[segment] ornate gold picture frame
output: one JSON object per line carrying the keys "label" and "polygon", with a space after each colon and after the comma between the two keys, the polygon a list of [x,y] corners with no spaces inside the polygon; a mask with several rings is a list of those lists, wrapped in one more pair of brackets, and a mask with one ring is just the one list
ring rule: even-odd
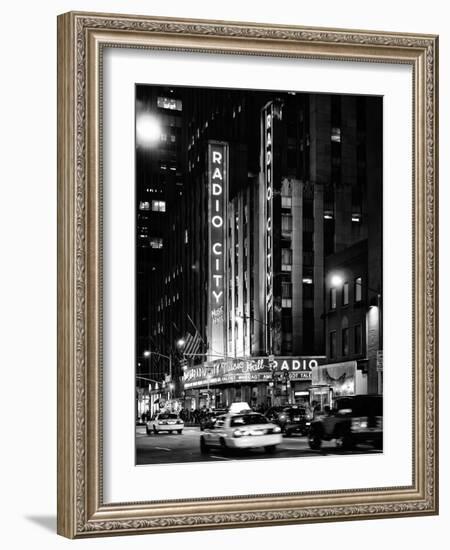
{"label": "ornate gold picture frame", "polygon": [[[438,437],[437,252],[438,194],[437,189],[438,117],[438,37],[430,35],[297,27],[274,25],[71,12],[58,17],[58,533],[70,538],[205,529],[278,525],[282,524],[438,514]],[[261,494],[154,501],[150,490],[146,501],[104,502],[103,449],[103,318],[102,193],[103,187],[102,120],[103,52],[106,47],[221,54],[230,54],[353,62],[402,64],[412,67],[412,117],[413,137],[411,194],[413,203],[412,236],[413,263],[412,394],[412,485],[392,487],[269,493],[262,487]]]}

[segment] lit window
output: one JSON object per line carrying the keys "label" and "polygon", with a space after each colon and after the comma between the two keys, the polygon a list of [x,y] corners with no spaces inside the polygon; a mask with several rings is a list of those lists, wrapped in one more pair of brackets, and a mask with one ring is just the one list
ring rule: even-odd
{"label": "lit window", "polygon": [[282,307],[284,308],[288,308],[292,307],[292,284],[289,282],[282,282]]}
{"label": "lit window", "polygon": [[354,298],[355,302],[360,302],[362,299],[362,279],[361,277],[357,277],[354,282]]}
{"label": "lit window", "polygon": [[303,284],[311,285],[313,284],[313,280],[312,278],[304,277],[302,280]]}
{"label": "lit window", "polygon": [[292,250],[290,249],[282,248],[281,253],[281,267],[282,271],[292,271]]}
{"label": "lit window", "polygon": [[163,239],[161,238],[154,237],[150,238],[150,247],[155,249],[159,249],[163,248]]}
{"label": "lit window", "polygon": [[140,201],[139,208],[141,210],[148,210],[150,209],[150,205],[148,201]]}
{"label": "lit window", "polygon": [[353,223],[360,223],[361,221],[361,215],[358,213],[353,213],[351,219]]}
{"label": "lit window", "polygon": [[336,309],[337,299],[337,289],[335,288],[331,288],[330,291],[330,308],[332,309]]}
{"label": "lit window", "polygon": [[337,127],[333,127],[331,130],[331,141],[334,142],[341,142],[341,128]]}
{"label": "lit window", "polygon": [[160,136],[160,140],[164,142],[167,142],[167,134],[161,134]]}
{"label": "lit window", "polygon": [[342,304],[344,305],[348,305],[349,301],[349,286],[348,282],[345,282],[343,285],[342,300]]}
{"label": "lit window", "polygon": [[333,212],[328,210],[329,211],[324,211],[324,219],[327,220],[333,220],[334,218],[334,214]]}
{"label": "lit window", "polygon": [[291,208],[292,206],[292,198],[289,196],[282,196],[281,199],[281,204],[282,208]]}
{"label": "lit window", "polygon": [[153,200],[152,203],[152,211],[165,212],[166,210],[166,202],[161,200]]}
{"label": "lit window", "polygon": [[292,216],[289,214],[282,214],[281,225],[282,234],[288,234],[292,232]]}
{"label": "lit window", "polygon": [[171,142],[174,143],[176,142],[176,136],[172,134],[171,137]]}
{"label": "lit window", "polygon": [[189,230],[185,229],[185,239],[184,237],[185,244],[188,244],[189,240],[188,233],[188,231]]}
{"label": "lit window", "polygon": [[164,97],[158,97],[157,100],[157,104],[158,108],[166,109],[169,110],[173,110],[182,111],[182,101],[177,99]]}

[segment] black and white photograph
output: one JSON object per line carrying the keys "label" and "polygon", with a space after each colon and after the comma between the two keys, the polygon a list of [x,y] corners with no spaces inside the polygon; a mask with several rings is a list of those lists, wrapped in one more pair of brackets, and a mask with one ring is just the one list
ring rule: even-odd
{"label": "black and white photograph", "polygon": [[375,95],[346,95],[288,91],[159,86],[143,83],[135,86],[135,284],[136,461],[137,465],[383,453],[383,98]]}

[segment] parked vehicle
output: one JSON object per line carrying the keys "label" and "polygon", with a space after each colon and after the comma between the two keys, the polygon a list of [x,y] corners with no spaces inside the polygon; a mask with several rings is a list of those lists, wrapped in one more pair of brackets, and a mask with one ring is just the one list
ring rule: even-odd
{"label": "parked vehicle", "polygon": [[316,414],[315,418],[311,423],[310,431],[308,437],[310,449],[319,449],[324,441],[336,440],[336,446],[348,450],[360,443],[371,444],[376,448],[382,449],[383,429],[383,412],[382,395],[356,395],[336,398],[333,410],[328,409]]}
{"label": "parked vehicle", "polygon": [[312,413],[307,408],[295,405],[290,405],[288,406],[284,406],[272,407],[266,411],[265,415],[268,419],[270,421],[280,426],[282,433],[289,437],[293,433],[299,433],[304,436],[308,434],[312,418]]}

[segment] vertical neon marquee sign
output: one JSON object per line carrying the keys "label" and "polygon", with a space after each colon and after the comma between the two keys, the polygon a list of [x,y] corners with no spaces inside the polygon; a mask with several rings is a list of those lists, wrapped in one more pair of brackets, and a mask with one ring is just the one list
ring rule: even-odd
{"label": "vertical neon marquee sign", "polygon": [[272,143],[273,135],[273,105],[269,104],[263,112],[264,120],[264,157],[265,195],[265,232],[266,254],[266,283],[265,287],[266,295],[266,347],[269,354],[273,353],[272,331],[273,323],[273,163]]}
{"label": "vertical neon marquee sign", "polygon": [[228,184],[228,143],[211,141],[208,144],[208,199],[209,255],[208,298],[209,303],[208,316],[208,332],[209,352],[214,355],[222,354],[226,357],[226,346],[227,342],[226,335],[226,312],[227,278],[226,274],[227,264],[227,206]]}

